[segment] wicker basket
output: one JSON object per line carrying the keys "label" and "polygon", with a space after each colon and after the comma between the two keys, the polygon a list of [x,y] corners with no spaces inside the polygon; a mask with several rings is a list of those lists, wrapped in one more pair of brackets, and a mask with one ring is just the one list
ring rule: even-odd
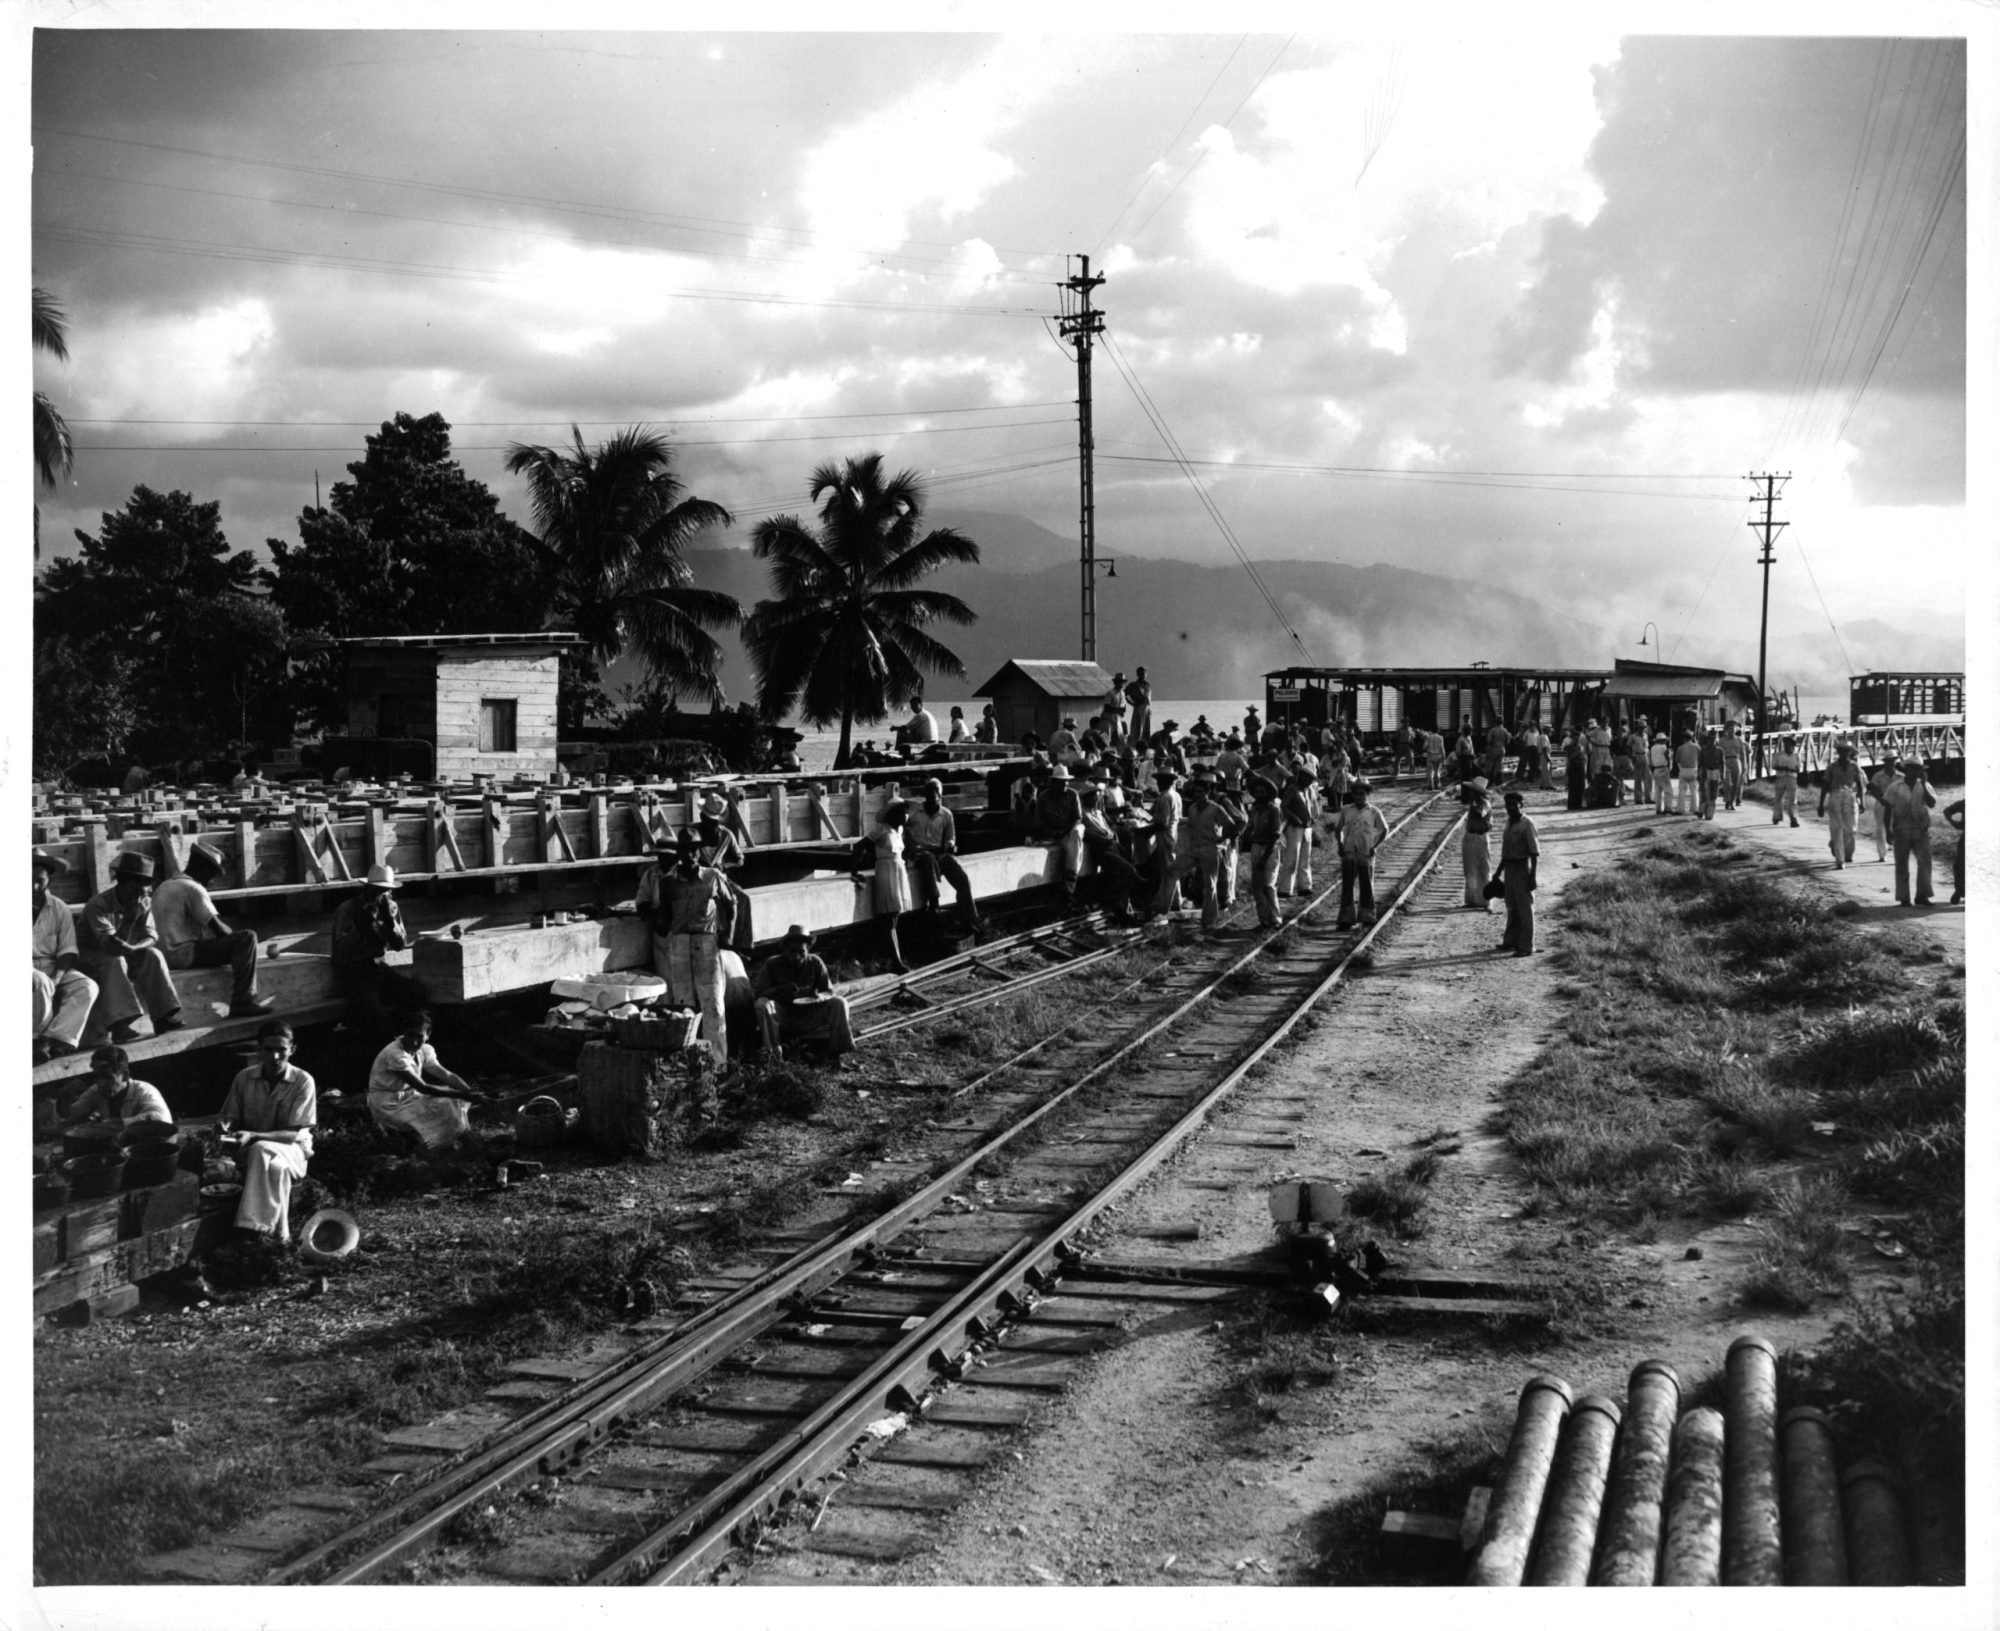
{"label": "wicker basket", "polygon": [[523,1104],[516,1112],[514,1124],[517,1145],[524,1147],[547,1147],[560,1141],[571,1124],[575,1112],[566,1110],[553,1096],[540,1095]]}
{"label": "wicker basket", "polygon": [[628,1048],[658,1052],[678,1052],[697,1044],[701,1019],[698,1011],[671,1013],[658,1017],[615,1018],[610,1021],[613,1035],[618,1044]]}

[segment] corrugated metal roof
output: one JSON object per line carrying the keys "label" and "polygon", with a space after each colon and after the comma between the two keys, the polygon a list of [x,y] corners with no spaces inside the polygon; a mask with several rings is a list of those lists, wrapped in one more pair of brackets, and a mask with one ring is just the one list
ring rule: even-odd
{"label": "corrugated metal roof", "polygon": [[1665,675],[1620,673],[1610,679],[1604,689],[1604,695],[1612,698],[1653,699],[1714,698],[1721,693],[1724,677],[1720,672],[1712,672]]}
{"label": "corrugated metal roof", "polygon": [[1102,699],[1110,689],[1113,677],[1095,662],[1050,660],[1012,659],[986,683],[972,692],[973,696],[990,696],[1007,678],[1011,671],[1032,684],[1045,694],[1053,697]]}

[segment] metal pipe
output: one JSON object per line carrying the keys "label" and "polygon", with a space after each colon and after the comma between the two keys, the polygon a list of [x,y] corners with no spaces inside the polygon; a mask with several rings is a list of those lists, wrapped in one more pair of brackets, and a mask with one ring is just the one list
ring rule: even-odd
{"label": "metal pipe", "polygon": [[1962,1535],[1958,1534],[1918,1436],[1907,1431],[1898,1441],[1898,1466],[1905,1494],[1905,1507],[1912,1547],[1915,1584],[1929,1586],[1963,1585],[1965,1581]]}
{"label": "metal pipe", "polygon": [[1574,1400],[1570,1387],[1560,1379],[1547,1375],[1534,1378],[1523,1390],[1512,1435],[1494,1491],[1484,1541],[1468,1572],[1467,1584],[1478,1586],[1519,1586],[1523,1580],[1562,1423]]}
{"label": "metal pipe", "polygon": [[1592,1394],[1577,1403],[1565,1424],[1544,1500],[1536,1549],[1528,1581],[1532,1586],[1579,1587],[1588,1585],[1608,1472],[1621,1418],[1619,1406],[1609,1398]]}
{"label": "metal pipe", "polygon": [[1628,1402],[1605,1495],[1598,1552],[1590,1583],[1597,1586],[1652,1586],[1657,1578],[1664,1502],[1674,1426],[1679,1409],[1680,1385],[1676,1371],[1664,1361],[1653,1359],[1636,1366],[1628,1384]]}
{"label": "metal pipe", "polygon": [[1841,1479],[1851,1583],[1857,1586],[1902,1586],[1912,1584],[1915,1576],[1905,1531],[1901,1499],[1893,1471],[1881,1461],[1865,1460],[1851,1466]]}
{"label": "metal pipe", "polygon": [[1681,1416],[1672,1433],[1672,1463],[1668,1480],[1665,1525],[1661,1557],[1660,1585],[1669,1586],[1714,1586],[1720,1583],[1724,1494],[1724,1419],[1718,1411],[1703,1407]]}
{"label": "metal pipe", "polygon": [[1839,1586],[1848,1584],[1848,1570],[1843,1531],[1840,1490],[1835,1468],[1833,1440],[1829,1419],[1816,1408],[1798,1407],[1787,1411],[1781,1421],[1783,1464],[1783,1546],[1787,1586]]}
{"label": "metal pipe", "polygon": [[1775,1586],[1783,1584],[1781,1512],[1779,1493],[1777,1421],[1777,1357],[1775,1347],[1762,1337],[1744,1336],[1732,1343],[1727,1357],[1725,1412],[1726,1423],[1723,1584],[1733,1586]]}

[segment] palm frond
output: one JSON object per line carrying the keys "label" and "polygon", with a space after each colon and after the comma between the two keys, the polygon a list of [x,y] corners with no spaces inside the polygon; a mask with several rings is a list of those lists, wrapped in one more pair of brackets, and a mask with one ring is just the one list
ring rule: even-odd
{"label": "palm frond", "polygon": [[944,621],[967,626],[977,620],[977,614],[960,598],[944,591],[908,589],[878,592],[870,598],[878,616],[916,626],[935,621]]}
{"label": "palm frond", "polygon": [[67,318],[61,306],[50,292],[36,286],[32,292],[33,320],[33,348],[66,363],[70,359],[67,347]]}

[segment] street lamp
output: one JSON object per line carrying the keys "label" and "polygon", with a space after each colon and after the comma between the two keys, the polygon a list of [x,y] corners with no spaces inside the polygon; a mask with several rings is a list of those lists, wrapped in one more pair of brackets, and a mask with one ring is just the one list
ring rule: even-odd
{"label": "street lamp", "polygon": [[1655,623],[1651,620],[1646,621],[1639,644],[1643,648],[1649,644],[1644,630],[1651,629],[1655,635],[1659,632]]}

